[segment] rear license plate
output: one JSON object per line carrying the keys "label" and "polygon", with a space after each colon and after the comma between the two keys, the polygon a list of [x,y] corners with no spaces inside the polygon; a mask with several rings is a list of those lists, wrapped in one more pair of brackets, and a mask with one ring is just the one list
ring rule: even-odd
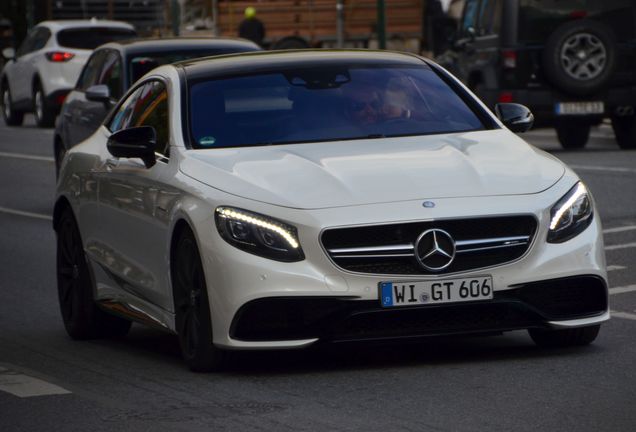
{"label": "rear license plate", "polygon": [[555,115],[579,115],[602,114],[604,113],[604,102],[600,101],[596,101],[592,102],[563,102],[555,104]]}
{"label": "rear license plate", "polygon": [[491,275],[471,278],[430,281],[402,282],[380,282],[380,300],[383,307],[394,307],[424,305],[461,302],[493,299],[493,287]]}

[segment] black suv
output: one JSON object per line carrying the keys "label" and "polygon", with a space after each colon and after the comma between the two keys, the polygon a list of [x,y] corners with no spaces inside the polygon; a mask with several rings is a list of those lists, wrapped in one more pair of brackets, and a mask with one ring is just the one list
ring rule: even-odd
{"label": "black suv", "polygon": [[585,147],[591,127],[609,116],[619,145],[623,149],[636,149],[636,0],[466,0],[452,48],[438,57],[438,61],[462,80],[491,108],[498,102],[516,102],[528,106],[535,115],[537,124],[556,127],[559,140],[564,148],[572,149]]}

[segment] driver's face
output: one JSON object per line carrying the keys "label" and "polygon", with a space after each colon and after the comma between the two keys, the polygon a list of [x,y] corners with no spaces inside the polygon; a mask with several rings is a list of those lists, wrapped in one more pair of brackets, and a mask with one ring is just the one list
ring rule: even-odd
{"label": "driver's face", "polygon": [[380,116],[381,106],[380,99],[374,91],[364,91],[364,89],[359,89],[359,90],[350,95],[349,104],[350,113],[353,119],[359,123],[364,125],[378,122]]}

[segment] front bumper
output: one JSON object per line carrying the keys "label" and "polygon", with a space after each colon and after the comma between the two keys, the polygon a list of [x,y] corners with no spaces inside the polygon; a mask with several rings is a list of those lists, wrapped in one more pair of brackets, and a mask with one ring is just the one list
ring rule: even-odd
{"label": "front bumper", "polygon": [[352,299],[328,297],[283,297],[258,299],[244,305],[235,316],[230,332],[230,338],[245,341],[318,340],[332,342],[344,342],[392,339],[398,340],[441,335],[499,332],[519,329],[565,327],[574,320],[583,320],[585,324],[602,322],[607,319],[607,286],[602,278],[595,276],[579,276],[567,278],[533,282],[508,290],[496,292],[492,301],[399,308],[382,308],[376,300],[357,301]]}
{"label": "front bumper", "polygon": [[[204,230],[198,230],[208,287],[215,345],[226,348],[241,349],[300,348],[319,341],[340,341],[398,339],[449,334],[487,333],[530,328],[561,328],[593,325],[609,319],[605,262],[601,224],[597,216],[585,231],[565,243],[551,244],[546,242],[551,206],[572,187],[573,177],[541,193],[527,196],[483,197],[439,200],[435,209],[428,210],[427,220],[474,217],[476,208],[489,215],[534,214],[538,224],[533,243],[522,257],[506,264],[440,275],[383,275],[355,273],[338,268],[329,258],[319,241],[324,228],[350,225],[352,218],[362,225],[379,221],[412,220],[423,217],[421,201],[306,211],[264,205],[254,210],[294,224],[297,228],[306,259],[295,263],[277,262],[243,252],[225,242],[214,228],[214,220],[208,215],[203,221]],[[379,298],[379,282],[397,282],[479,276],[492,275],[495,299],[489,301],[393,309],[382,309]],[[244,208],[245,202],[236,201],[226,204]]]}

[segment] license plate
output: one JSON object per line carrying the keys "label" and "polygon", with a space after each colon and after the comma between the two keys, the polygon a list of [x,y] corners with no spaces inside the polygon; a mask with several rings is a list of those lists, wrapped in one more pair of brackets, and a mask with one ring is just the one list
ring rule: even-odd
{"label": "license plate", "polygon": [[401,282],[380,282],[380,300],[383,307],[393,307],[427,305],[493,299],[493,293],[492,276],[482,276],[480,277],[431,281]]}
{"label": "license plate", "polygon": [[593,102],[564,102],[555,104],[555,111],[556,115],[579,115],[600,114],[604,114],[604,102],[600,101]]}

